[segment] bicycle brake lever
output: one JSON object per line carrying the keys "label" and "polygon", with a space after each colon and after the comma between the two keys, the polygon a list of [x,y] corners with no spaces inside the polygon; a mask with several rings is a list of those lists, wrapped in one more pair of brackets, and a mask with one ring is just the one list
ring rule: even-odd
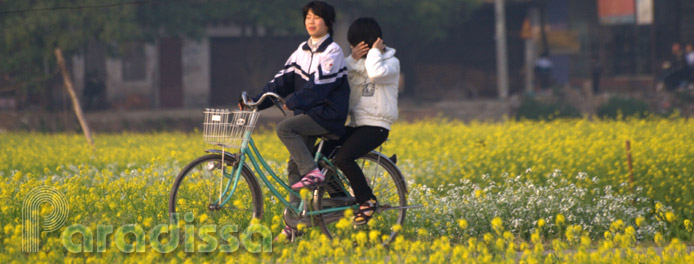
{"label": "bicycle brake lever", "polygon": [[281,103],[281,99],[271,98],[271,99],[276,107],[280,109],[284,115],[285,116],[287,115],[283,108]]}

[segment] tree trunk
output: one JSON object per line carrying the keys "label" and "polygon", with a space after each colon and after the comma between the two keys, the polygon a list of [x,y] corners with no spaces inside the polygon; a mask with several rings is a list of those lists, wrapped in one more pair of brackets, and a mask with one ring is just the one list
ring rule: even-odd
{"label": "tree trunk", "polygon": [[56,48],[55,53],[57,60],[58,65],[61,71],[65,86],[66,89],[72,100],[73,108],[89,145],[94,149],[94,143],[87,123],[85,119],[78,99],[74,91],[71,79],[68,71],[66,67],[62,52],[60,48]]}

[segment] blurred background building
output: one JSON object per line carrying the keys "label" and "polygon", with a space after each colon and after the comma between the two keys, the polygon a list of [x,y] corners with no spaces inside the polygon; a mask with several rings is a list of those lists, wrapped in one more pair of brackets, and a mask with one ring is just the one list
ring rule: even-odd
{"label": "blurred background building", "polygon": [[[56,10],[32,11],[38,6],[10,0],[0,19],[3,28],[26,26],[30,31],[7,30],[1,38],[6,44],[0,64],[0,109],[56,109],[65,104],[65,95],[50,50],[63,44],[71,58],[69,64],[75,87],[87,111],[113,109],[159,109],[198,108],[233,105],[242,90],[257,91],[279,70],[288,56],[306,37],[299,11],[304,1],[274,1],[277,10],[270,4],[256,4],[252,1],[167,1],[137,5],[78,9],[61,9],[47,1]],[[506,28],[510,95],[541,92],[536,74],[538,58],[545,53],[551,64],[548,80],[553,87],[579,87],[598,84],[601,92],[626,92],[652,89],[661,71],[662,63],[670,59],[672,43],[694,41],[694,0],[506,0]],[[347,55],[349,48],[345,35],[350,22],[361,16],[373,16],[382,23],[386,44],[397,49],[402,66],[402,97],[416,100],[498,98],[496,64],[494,0],[438,1],[384,1],[380,4],[367,1],[342,2],[332,1],[339,13],[334,36]],[[35,17],[54,16],[54,28],[40,29],[52,24],[40,24]],[[177,21],[170,21],[178,12],[186,13]],[[77,6],[93,2],[67,1]],[[79,23],[68,22],[72,16],[82,19]],[[127,23],[115,19],[115,15],[122,15]],[[76,34],[63,40],[61,36]]]}

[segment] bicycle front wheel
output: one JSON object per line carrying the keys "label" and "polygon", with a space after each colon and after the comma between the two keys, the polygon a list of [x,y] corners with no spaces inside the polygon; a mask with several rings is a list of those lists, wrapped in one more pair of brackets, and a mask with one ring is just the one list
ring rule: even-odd
{"label": "bicycle front wheel", "polygon": [[[222,163],[222,155],[212,154],[198,158],[183,168],[175,181],[170,194],[169,207],[169,213],[180,221],[185,219],[185,214],[192,213],[196,222],[200,220],[208,219],[213,223],[220,225],[232,224],[237,226],[239,230],[243,230],[249,225],[252,218],[262,218],[263,204],[262,194],[255,177],[250,169],[239,162],[235,157],[225,156]],[[233,187],[234,180],[233,176],[237,166],[243,166],[232,196],[228,197]],[[221,173],[224,167],[224,174]]]}
{"label": "bicycle front wheel", "polygon": [[[406,214],[407,198],[407,193],[405,181],[399,170],[392,161],[380,153],[373,151],[356,160],[363,172],[369,185],[372,189],[379,202],[379,208],[367,225],[358,227],[357,229],[372,231],[377,231],[379,235],[379,241],[386,244],[393,240],[396,235],[402,231]],[[351,219],[344,219],[343,212],[321,214],[318,223],[324,233],[331,239],[337,238],[342,239],[350,237],[354,230]],[[354,204],[353,193],[348,184],[346,187],[352,197],[331,197],[326,188],[319,188],[315,195],[320,199],[315,199],[317,210],[323,210],[335,206],[342,206]],[[328,173],[330,177],[337,176],[333,173]]]}

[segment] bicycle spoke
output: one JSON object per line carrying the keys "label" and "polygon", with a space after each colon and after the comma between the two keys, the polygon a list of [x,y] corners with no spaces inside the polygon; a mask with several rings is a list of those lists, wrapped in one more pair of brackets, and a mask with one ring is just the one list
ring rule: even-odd
{"label": "bicycle spoke", "polygon": [[[256,190],[257,184],[249,184],[248,179],[253,175],[245,175],[250,173],[245,171],[239,177],[236,190],[232,197],[228,197],[231,187],[223,193],[227,185],[233,182],[233,178],[224,177],[222,171],[232,171],[231,160],[225,160],[225,165],[222,164],[220,155],[208,155],[195,161],[179,175],[180,181],[175,188],[175,195],[172,194],[170,211],[183,215],[189,212],[193,213],[194,219],[199,219],[204,213],[205,217],[218,224],[233,223],[241,227],[249,224],[254,215],[259,215],[262,210],[261,206],[255,204],[261,195],[259,190]],[[225,204],[221,204],[225,199],[229,199]]]}
{"label": "bicycle spoke", "polygon": [[[406,205],[405,188],[402,181],[402,177],[391,162],[374,153],[370,153],[356,161],[362,170],[370,187],[382,206],[379,206],[376,213],[367,225],[358,227],[360,229],[366,229],[378,232],[388,238],[382,242],[386,243],[392,240],[396,234],[392,226],[404,224]],[[353,232],[350,230],[340,230],[337,225],[338,220],[340,220],[343,213],[337,214],[333,213],[323,214],[323,221],[320,225],[322,230],[331,238],[341,238],[344,236],[348,236]],[[327,205],[330,199],[324,190],[319,190],[319,209],[324,209],[323,200]],[[350,191],[353,189],[348,186]]]}

